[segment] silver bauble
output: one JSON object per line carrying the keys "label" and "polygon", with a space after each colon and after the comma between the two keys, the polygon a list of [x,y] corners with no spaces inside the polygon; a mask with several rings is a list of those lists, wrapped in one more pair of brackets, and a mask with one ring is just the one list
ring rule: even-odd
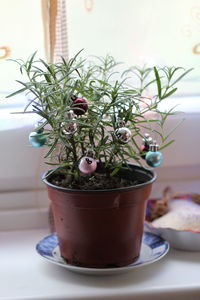
{"label": "silver bauble", "polygon": [[119,142],[124,143],[128,143],[130,141],[131,137],[131,131],[126,127],[121,127],[117,129],[116,128],[115,135]]}

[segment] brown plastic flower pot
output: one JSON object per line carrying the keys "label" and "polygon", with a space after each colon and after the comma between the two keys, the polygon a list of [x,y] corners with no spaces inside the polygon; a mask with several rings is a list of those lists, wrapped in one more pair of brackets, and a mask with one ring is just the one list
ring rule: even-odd
{"label": "brown plastic flower pot", "polygon": [[122,175],[125,177],[133,176],[143,182],[143,183],[134,186],[109,190],[93,190],[87,191],[75,190],[59,187],[51,184],[45,179],[42,180],[47,184],[49,198],[52,202],[52,207],[56,231],[58,236],[61,255],[69,264],[86,267],[100,268],[115,267],[121,267],[132,263],[138,258],[140,251],[147,200],[151,191],[152,184],[155,180],[156,176],[154,172],[143,168],[139,166],[130,165],[133,170]]}

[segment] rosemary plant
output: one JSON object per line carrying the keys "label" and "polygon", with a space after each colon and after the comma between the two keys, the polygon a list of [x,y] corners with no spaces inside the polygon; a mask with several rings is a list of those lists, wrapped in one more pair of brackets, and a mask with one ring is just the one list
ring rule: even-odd
{"label": "rosemary plant", "polygon": [[[141,143],[144,133],[155,134],[159,138],[160,150],[171,144],[174,140],[169,140],[169,134],[164,129],[167,118],[175,113],[172,109],[161,111],[160,106],[161,102],[175,93],[177,89],[176,85],[189,71],[179,67],[150,68],[146,67],[133,67],[123,72],[117,72],[118,63],[109,55],[104,58],[95,58],[91,61],[79,58],[80,52],[67,62],[63,57],[61,62],[47,64],[43,59],[36,59],[36,52],[27,61],[15,60],[19,65],[21,74],[27,78],[23,81],[18,81],[23,87],[7,97],[26,92],[31,94],[32,99],[25,108],[23,113],[36,113],[42,118],[35,131],[39,136],[45,138],[47,151],[45,157],[49,161],[45,162],[50,165],[54,172],[61,170],[75,178],[80,178],[80,160],[91,152],[93,158],[100,163],[103,163],[109,176],[114,176],[128,162],[134,160],[140,164],[144,162],[141,158]],[[132,133],[127,143],[122,141],[116,133],[120,126],[127,128]],[[155,91],[151,97],[147,96],[147,90]],[[153,112],[155,118],[151,117]]]}

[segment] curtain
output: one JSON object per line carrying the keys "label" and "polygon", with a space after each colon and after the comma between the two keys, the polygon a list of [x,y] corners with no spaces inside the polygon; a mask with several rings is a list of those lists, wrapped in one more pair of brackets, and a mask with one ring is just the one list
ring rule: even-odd
{"label": "curtain", "polygon": [[46,57],[48,62],[56,62],[60,61],[62,55],[67,61],[68,57],[68,42],[67,31],[66,8],[66,0],[41,0],[42,8],[42,14],[44,30],[44,37]]}

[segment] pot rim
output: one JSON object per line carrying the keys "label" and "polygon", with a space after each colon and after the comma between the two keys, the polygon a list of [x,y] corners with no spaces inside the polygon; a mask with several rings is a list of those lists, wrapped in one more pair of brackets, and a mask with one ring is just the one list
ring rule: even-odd
{"label": "pot rim", "polygon": [[141,174],[142,172],[148,174],[153,177],[152,178],[143,183],[130,186],[126,187],[115,188],[109,189],[104,189],[88,190],[78,189],[66,188],[54,185],[47,180],[46,176],[49,171],[49,170],[43,174],[42,179],[43,182],[48,186],[52,188],[63,192],[80,193],[108,193],[121,191],[123,192],[131,190],[133,190],[145,187],[146,186],[153,183],[157,178],[157,174],[154,170],[145,168],[139,165],[131,164],[133,163],[128,163],[129,165],[135,169],[140,170]]}

